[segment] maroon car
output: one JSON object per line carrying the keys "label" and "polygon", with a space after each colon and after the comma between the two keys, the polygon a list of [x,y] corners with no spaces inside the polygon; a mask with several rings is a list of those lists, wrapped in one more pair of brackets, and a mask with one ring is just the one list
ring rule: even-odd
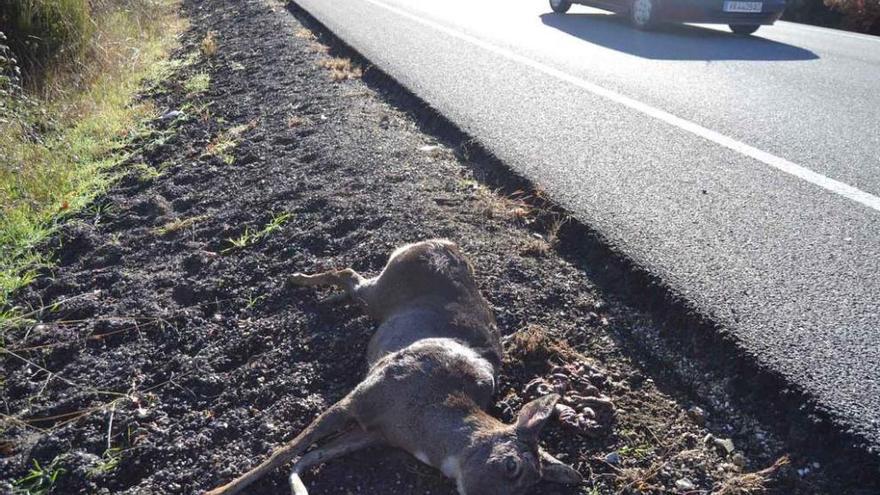
{"label": "maroon car", "polygon": [[782,16],[785,6],[785,0],[550,0],[550,6],[555,13],[566,13],[573,4],[582,4],[627,15],[634,26],[639,29],[649,29],[659,23],[665,22],[715,23],[728,24],[734,33],[745,35],[753,34],[761,25],[771,25]]}

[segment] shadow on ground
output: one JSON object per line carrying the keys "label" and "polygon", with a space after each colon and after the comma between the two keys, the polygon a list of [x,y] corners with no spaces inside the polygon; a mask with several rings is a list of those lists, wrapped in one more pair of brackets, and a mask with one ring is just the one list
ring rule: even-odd
{"label": "shadow on ground", "polygon": [[813,51],[755,36],[740,36],[692,25],[679,24],[662,26],[653,31],[640,31],[628,26],[625,19],[617,15],[590,13],[561,15],[549,13],[540,16],[543,23],[587,42],[640,57],[657,60],[707,60],[786,61],[815,60],[819,58]]}

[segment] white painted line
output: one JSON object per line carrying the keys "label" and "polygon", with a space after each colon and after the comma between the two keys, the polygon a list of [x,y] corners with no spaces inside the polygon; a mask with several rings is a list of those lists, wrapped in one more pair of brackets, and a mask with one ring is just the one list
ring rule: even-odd
{"label": "white painted line", "polygon": [[833,179],[787,160],[764,151],[665,111],[590,82],[560,70],[427,19],[422,18],[378,0],[363,0],[374,5],[463,41],[479,47],[507,59],[524,65],[550,76],[622,105],[759,161],[769,166],[880,212],[880,198],[857,188]]}

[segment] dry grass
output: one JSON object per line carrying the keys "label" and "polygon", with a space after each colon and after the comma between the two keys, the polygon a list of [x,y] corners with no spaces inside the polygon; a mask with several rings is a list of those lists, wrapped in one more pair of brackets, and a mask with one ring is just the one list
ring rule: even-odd
{"label": "dry grass", "polygon": [[362,77],[362,70],[349,59],[340,57],[333,57],[319,62],[320,66],[330,71],[331,80],[338,82],[350,79],[356,79]]}
{"label": "dry grass", "polygon": [[290,115],[287,120],[287,124],[289,128],[297,128],[302,126],[306,124],[307,120],[303,117],[296,115]]}
{"label": "dry grass", "polygon": [[713,492],[716,495],[754,495],[764,493],[767,485],[781,468],[789,464],[790,461],[788,456],[783,456],[777,460],[774,464],[765,469],[750,473],[745,473],[740,475],[734,476],[723,482],[717,490]]}
{"label": "dry grass", "polygon": [[295,32],[294,36],[297,38],[309,40],[315,40],[316,38],[315,34],[310,30],[306,28],[300,28]]}
{"label": "dry grass", "polygon": [[323,44],[317,41],[313,40],[308,45],[308,50],[314,53],[325,54],[329,53],[329,46]]}
{"label": "dry grass", "polygon": [[518,191],[508,196],[502,194],[498,191],[493,191],[479,184],[475,186],[474,194],[480,209],[483,214],[488,218],[494,218],[525,222],[528,218],[532,217],[535,212],[528,202],[528,195],[521,191]]}
{"label": "dry grass", "polygon": [[230,128],[218,134],[207,146],[204,155],[219,157],[225,164],[230,165],[234,162],[234,157],[232,153],[239,143],[241,135],[257,126],[256,120],[251,122]]}
{"label": "dry grass", "polygon": [[556,339],[549,334],[545,328],[539,325],[530,325],[514,333],[507,342],[506,359],[514,361],[547,363],[551,360],[560,361],[569,361],[579,358],[578,353],[563,340]]}
{"label": "dry grass", "polygon": [[553,220],[549,224],[545,235],[532,237],[522,243],[520,251],[522,255],[541,257],[548,255],[559,244],[559,233],[562,227],[568,221],[568,217],[563,217],[554,214]]}
{"label": "dry grass", "polygon": [[206,219],[206,216],[194,216],[196,217],[182,218],[177,218],[153,230],[153,233],[158,236],[166,236],[175,233],[193,226]]}
{"label": "dry grass", "polygon": [[211,58],[217,54],[218,48],[216,37],[216,33],[210,30],[202,40],[200,44],[200,51],[202,55],[206,58]]}

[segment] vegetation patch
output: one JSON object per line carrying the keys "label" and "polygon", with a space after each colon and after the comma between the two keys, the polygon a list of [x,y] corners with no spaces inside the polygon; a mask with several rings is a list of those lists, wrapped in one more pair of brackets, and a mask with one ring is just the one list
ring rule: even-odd
{"label": "vegetation patch", "polygon": [[184,84],[184,88],[190,96],[195,96],[204,93],[209,89],[211,80],[209,73],[202,72],[194,75],[187,80]]}
{"label": "vegetation patch", "polygon": [[154,233],[159,236],[166,236],[184,230],[193,226],[206,219],[206,216],[194,216],[196,217],[182,218],[177,218],[153,230]]}
{"label": "vegetation patch", "polygon": [[251,123],[235,126],[220,133],[208,144],[204,154],[206,156],[215,156],[221,159],[227,165],[233,164],[235,159],[232,153],[238,144],[241,136],[247,131],[256,127],[256,121]]}
{"label": "vegetation patch", "polygon": [[362,71],[360,67],[355,64],[348,58],[335,57],[323,60],[319,63],[320,66],[326,69],[330,72],[330,79],[336,82],[352,79],[356,79],[362,77]]}
{"label": "vegetation patch", "polygon": [[245,230],[240,236],[227,239],[230,246],[222,251],[224,254],[234,250],[248,247],[257,243],[280,229],[291,217],[290,213],[276,214],[264,227],[257,231],[251,231],[250,228],[245,228]]}
{"label": "vegetation patch", "polygon": [[[177,0],[144,0],[87,2],[82,0],[45,1],[25,0],[0,9],[7,35],[0,35],[0,173],[0,310],[0,328],[9,322],[9,295],[34,279],[36,270],[52,261],[38,246],[54,231],[61,221],[88,205],[113,179],[112,168],[126,158],[123,147],[142,121],[156,114],[150,102],[131,102],[144,82],[164,76],[160,62],[176,44],[176,35],[185,24],[177,15]],[[25,42],[36,35],[40,41]]]}

